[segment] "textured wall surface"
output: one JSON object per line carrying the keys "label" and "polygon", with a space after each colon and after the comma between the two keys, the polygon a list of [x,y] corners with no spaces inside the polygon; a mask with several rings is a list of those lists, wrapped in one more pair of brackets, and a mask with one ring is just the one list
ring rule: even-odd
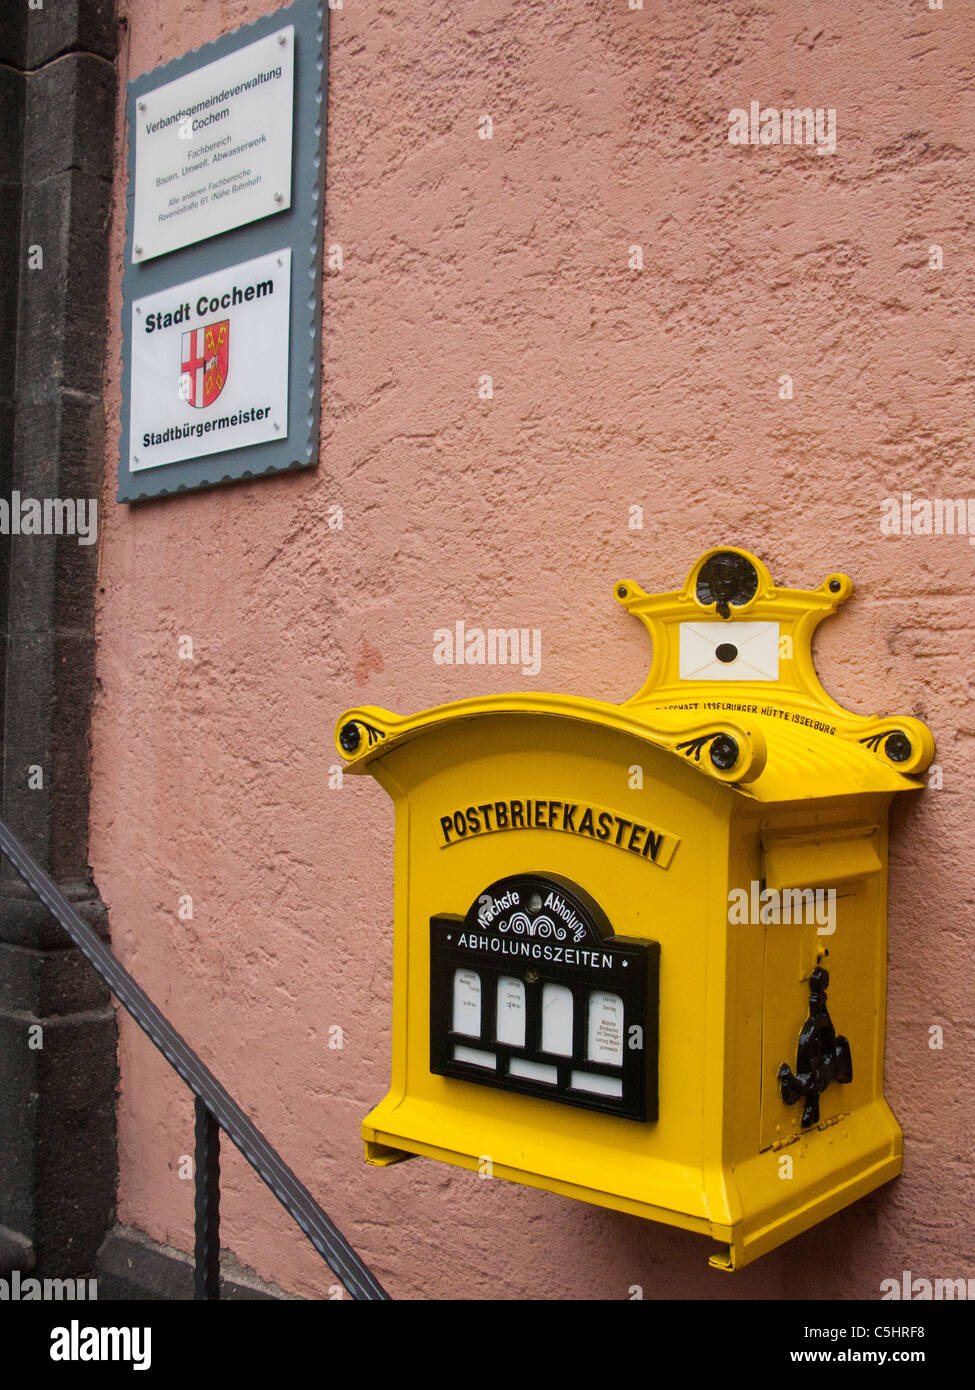
{"label": "textured wall surface", "polygon": [[[975,552],[966,536],[881,534],[885,497],[962,498],[971,494],[975,32],[964,6],[744,3],[511,0],[348,0],[332,13],[325,245],[341,245],[344,266],[325,275],[322,458],[317,470],[129,508],[114,504],[117,427],[106,455],[90,854],[118,952],[400,1298],[624,1298],[635,1283],[650,1297],[877,1297],[884,1277],[970,1275],[971,1088],[956,1081],[972,1053],[973,587]],[[906,1135],[904,1177],[731,1278],[707,1269],[708,1240],[558,1197],[418,1160],[383,1171],[363,1166],[358,1124],[388,1087],[392,966],[392,805],[370,778],[329,789],[334,717],[362,701],[405,712],[477,693],[550,689],[621,701],[641,684],[650,654],[641,629],[612,602],[612,582],[631,576],[649,590],[678,587],[701,551],[722,541],[754,549],[781,583],[813,587],[835,569],[852,575],[856,595],[816,639],[820,678],[836,699],[861,713],[915,713],[933,726],[944,783],[893,809],[887,1095]],[[164,1242],[191,1248],[193,1185],[177,1175],[192,1138],[191,1097],[134,1026],[121,1019],[120,1217]],[[331,1276],[238,1154],[225,1150],[224,1242],[262,1275],[299,1294],[325,1296]],[[123,80],[274,8],[258,0],[124,0]],[[457,622],[542,630],[542,670],[433,664],[433,631]],[[729,144],[728,112],[751,103],[836,110],[836,152]],[[120,96],[107,410],[118,415],[125,136]],[[193,636],[195,659],[177,659],[180,636]],[[327,1047],[332,1024],[345,1030],[342,1051]],[[177,915],[182,894],[193,895],[192,921]],[[327,528],[332,506],[343,507],[344,529]]]}

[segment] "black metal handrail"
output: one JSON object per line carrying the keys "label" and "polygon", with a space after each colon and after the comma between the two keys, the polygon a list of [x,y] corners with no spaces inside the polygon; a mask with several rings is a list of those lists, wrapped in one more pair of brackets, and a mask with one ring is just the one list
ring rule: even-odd
{"label": "black metal handrail", "polygon": [[122,1005],[193,1092],[195,1097],[195,1299],[219,1298],[219,1130],[225,1132],[299,1226],[354,1299],[388,1300],[387,1292],[281,1157],[95,932],[77,912],[4,822],[0,819],[0,850],[80,949]]}

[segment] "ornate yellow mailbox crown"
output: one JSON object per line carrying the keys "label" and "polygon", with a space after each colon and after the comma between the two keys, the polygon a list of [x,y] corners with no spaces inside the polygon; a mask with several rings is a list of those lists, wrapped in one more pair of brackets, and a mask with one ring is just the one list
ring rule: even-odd
{"label": "ornate yellow mailbox crown", "polygon": [[396,809],[393,1046],[391,1091],[362,1124],[368,1161],[381,1166],[420,1154],[703,1233],[724,1244],[710,1263],[731,1270],[776,1247],[901,1172],[901,1133],[883,1095],[886,958],[887,813],[893,792],[918,789],[935,750],[929,730],[916,719],[862,717],[840,708],[818,683],[811,656],[813,630],[853,592],[846,575],[829,575],[815,591],[777,588],[761,560],[741,549],[721,546],[700,557],[682,590],[651,596],[630,580],[615,585],[615,599],[647,626],[653,640],[653,664],[642,690],[621,705],[556,694],[515,694],[460,701],[404,718],[374,706],[349,710],[337,724],[336,744],[352,773],[369,772],[388,791]]}

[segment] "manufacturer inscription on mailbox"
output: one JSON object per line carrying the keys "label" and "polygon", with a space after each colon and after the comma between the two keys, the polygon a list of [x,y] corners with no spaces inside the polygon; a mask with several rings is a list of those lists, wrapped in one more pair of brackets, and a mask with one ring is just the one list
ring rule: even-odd
{"label": "manufacturer inscription on mailbox", "polygon": [[431,918],[431,1072],[639,1120],[657,1118],[657,1015],[659,946],[657,942],[615,935],[606,915],[588,893],[557,874],[512,875],[489,886],[464,915],[440,914]]}

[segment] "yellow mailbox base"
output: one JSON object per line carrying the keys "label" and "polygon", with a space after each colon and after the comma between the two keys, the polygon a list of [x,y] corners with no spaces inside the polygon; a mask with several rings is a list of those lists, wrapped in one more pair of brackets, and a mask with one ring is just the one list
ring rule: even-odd
{"label": "yellow mailbox base", "polygon": [[[529,1132],[512,1133],[510,1146],[493,1133],[490,1154],[472,1152],[473,1146],[450,1148],[423,1138],[425,1130],[443,1134],[443,1125],[424,1126],[421,1106],[380,1104],[362,1125],[366,1162],[381,1168],[419,1155],[478,1172],[490,1157],[490,1177],[510,1180],[711,1237],[727,1247],[709,1257],[712,1267],[730,1272],[745,1266],[899,1175],[902,1170],[902,1134],[886,1102],[882,1099],[805,1134],[794,1143],[714,1173],[664,1171],[650,1160],[637,1171],[610,1170],[602,1163],[592,1174],[602,1185],[588,1186],[563,1175],[586,1171],[577,1151],[560,1154],[542,1136]],[[781,1177],[780,1157],[793,1157],[793,1177]],[[646,1198],[650,1191],[658,1198],[666,1192],[672,1204],[665,1207]],[[504,1162],[509,1147],[517,1151],[520,1162]]]}

